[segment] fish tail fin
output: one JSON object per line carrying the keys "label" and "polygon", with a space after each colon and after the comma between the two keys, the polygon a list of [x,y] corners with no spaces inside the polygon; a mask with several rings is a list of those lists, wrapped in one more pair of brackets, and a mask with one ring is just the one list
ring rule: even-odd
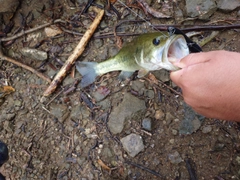
{"label": "fish tail fin", "polygon": [[80,83],[80,87],[84,88],[85,87],[91,84],[95,81],[95,79],[98,75],[95,70],[98,63],[94,62],[76,62],[76,67],[78,71],[82,76],[82,79]]}

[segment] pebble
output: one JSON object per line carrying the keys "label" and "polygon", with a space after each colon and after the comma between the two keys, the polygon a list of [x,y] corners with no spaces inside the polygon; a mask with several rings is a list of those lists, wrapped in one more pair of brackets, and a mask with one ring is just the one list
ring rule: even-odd
{"label": "pebble", "polygon": [[51,111],[50,109],[51,114],[55,116],[61,123],[63,123],[69,115],[70,113],[67,107],[67,106],[60,104],[53,104],[51,107]]}
{"label": "pebble", "polygon": [[173,135],[177,135],[178,133],[178,131],[174,129],[172,129],[172,133]]}
{"label": "pebble", "polygon": [[148,131],[151,131],[152,129],[152,122],[151,118],[144,118],[142,121],[142,128]]}
{"label": "pebble", "polygon": [[171,139],[168,141],[172,144],[174,144],[175,140],[173,139]]}
{"label": "pebble", "polygon": [[166,82],[170,80],[169,73],[167,70],[161,69],[162,70],[152,72],[155,77],[160,80],[164,82]]}
{"label": "pebble", "polygon": [[125,137],[120,140],[122,144],[124,149],[128,154],[129,156],[134,157],[140,152],[144,149],[143,141],[141,136],[133,133]]}
{"label": "pebble", "polygon": [[236,161],[240,166],[240,156],[238,156],[236,157]]}
{"label": "pebble", "polygon": [[168,124],[169,124],[176,118],[169,112],[167,112],[166,115],[165,119],[167,123]]}
{"label": "pebble", "polygon": [[204,134],[211,132],[212,131],[212,127],[209,125],[205,126],[202,128],[202,133],[206,133]]}
{"label": "pebble", "polygon": [[47,37],[53,37],[62,33],[62,30],[56,26],[54,25],[55,26],[48,27],[47,26],[44,30]]}
{"label": "pebble", "polygon": [[218,8],[223,11],[226,12],[230,12],[238,8],[239,6],[240,8],[240,1],[238,0],[230,0],[232,1],[226,0],[219,0],[218,3]]}
{"label": "pebble", "polygon": [[[211,15],[217,10],[217,6],[214,0],[197,0],[191,1],[193,0],[186,0],[186,11],[188,16],[194,18],[194,17],[198,17],[199,19],[208,20]],[[195,9],[198,8],[198,10]]]}
{"label": "pebble", "polygon": [[160,109],[158,110],[156,110],[155,115],[155,119],[159,120],[163,118],[164,116],[164,112]]}
{"label": "pebble", "polygon": [[38,50],[39,49],[35,49],[26,47],[24,48],[23,48],[20,50],[22,55],[31,59],[40,60],[42,61],[47,59],[48,57],[48,56],[47,52]]}
{"label": "pebble", "polygon": [[183,161],[183,160],[180,155],[178,151],[174,151],[173,153],[169,154],[168,153],[168,158],[172,164],[178,164]]}

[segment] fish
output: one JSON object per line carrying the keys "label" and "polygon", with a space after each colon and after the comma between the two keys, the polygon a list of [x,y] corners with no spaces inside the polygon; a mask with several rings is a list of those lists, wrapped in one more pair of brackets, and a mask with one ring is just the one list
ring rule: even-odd
{"label": "fish", "polygon": [[190,53],[186,40],[182,34],[174,34],[166,32],[153,32],[151,33],[147,33],[140,35],[124,45],[116,55],[104,61],[99,63],[95,62],[89,62],[79,61],[75,62],[77,71],[83,76],[80,83],[80,87],[83,88],[91,84],[95,81],[96,77],[114,71],[122,71],[119,75],[119,79],[122,80],[129,78],[135,71],[138,71],[138,78],[144,77],[149,71],[153,71],[163,69],[172,71],[180,69],[171,63],[178,61]]}

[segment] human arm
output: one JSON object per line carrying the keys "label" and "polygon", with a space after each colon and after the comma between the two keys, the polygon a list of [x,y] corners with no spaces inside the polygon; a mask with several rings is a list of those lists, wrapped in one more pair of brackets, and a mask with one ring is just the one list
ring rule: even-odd
{"label": "human arm", "polygon": [[192,107],[195,111],[207,117],[228,120],[240,121],[240,53],[225,51],[209,51],[211,52],[206,52],[191,54],[182,59],[179,63],[175,63],[175,65],[183,69],[177,71],[171,72],[170,76],[173,82],[179,86],[182,90],[184,99],[186,103]]}

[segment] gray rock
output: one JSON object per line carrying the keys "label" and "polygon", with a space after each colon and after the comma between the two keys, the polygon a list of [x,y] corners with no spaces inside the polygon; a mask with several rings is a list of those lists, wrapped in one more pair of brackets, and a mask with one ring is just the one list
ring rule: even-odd
{"label": "gray rock", "polygon": [[202,123],[205,118],[205,117],[198,114],[189,106],[184,102],[183,104],[184,110],[184,117],[182,121],[181,122],[179,129],[179,134],[183,134],[184,135],[188,134],[192,134],[192,133],[197,131],[201,126]]}
{"label": "gray rock", "polygon": [[153,90],[146,89],[144,93],[145,96],[151,99],[152,99],[156,96],[155,95]]}
{"label": "gray rock", "polygon": [[98,102],[104,99],[110,92],[110,91],[107,87],[102,86],[98,87],[95,91],[94,90],[92,94],[95,100]]}
{"label": "gray rock", "polygon": [[4,112],[1,112],[1,121],[10,121],[14,119],[16,115],[15,113],[7,113],[6,111],[2,111]]}
{"label": "gray rock", "polygon": [[212,127],[210,125],[206,125],[208,126],[204,126],[202,129],[202,132],[206,134],[207,133],[211,132],[212,131]]}
{"label": "gray rock", "polygon": [[151,131],[152,129],[152,122],[151,118],[144,118],[142,121],[142,128],[148,131]]}
{"label": "gray rock", "polygon": [[109,121],[108,124],[110,131],[114,134],[120,133],[123,130],[124,124],[125,119],[130,116],[137,112],[137,111],[144,110],[146,109],[145,102],[144,100],[141,100],[134,96],[128,93],[127,92],[124,96],[123,100],[118,106],[114,107],[114,108],[109,117]]}
{"label": "gray rock", "polygon": [[70,116],[71,118],[72,119],[76,121],[79,119],[83,119],[89,117],[90,113],[88,109],[84,106],[78,105],[79,106],[75,106],[72,108]]}
{"label": "gray rock", "polygon": [[183,160],[180,155],[177,151],[172,152],[174,153],[168,154],[168,158],[172,164],[178,164],[183,161]]}
{"label": "gray rock", "polygon": [[19,1],[17,0],[0,0],[1,5],[0,8],[0,13],[11,12],[15,12],[16,9],[19,4]]}
{"label": "gray rock", "polygon": [[144,91],[144,83],[138,80],[134,80],[136,81],[132,81],[132,86],[131,87],[134,91],[138,92],[139,95],[143,95]]}
{"label": "gray rock", "polygon": [[175,129],[172,129],[172,134],[176,136],[178,133],[179,132]]}
{"label": "gray rock", "polygon": [[198,17],[197,18],[205,20],[208,20],[211,15],[217,10],[217,5],[215,1],[216,0],[186,0],[186,11],[188,16],[194,18]]}
{"label": "gray rock", "polygon": [[35,49],[30,48],[26,47],[27,48],[22,48],[21,51],[22,55],[24,55],[26,57],[37,60],[45,60],[49,57],[48,56],[46,52]]}
{"label": "gray rock", "polygon": [[240,8],[240,0],[219,0],[218,4],[218,8],[223,11],[228,12],[232,11],[238,8],[239,6]]}
{"label": "gray rock", "polygon": [[240,156],[237,156],[236,159],[237,164],[240,165]]}
{"label": "gray rock", "polygon": [[67,106],[60,104],[53,104],[51,107],[51,111],[50,109],[51,114],[58,118],[58,119],[62,124],[65,120],[69,115],[70,114],[68,109]]}
{"label": "gray rock", "polygon": [[170,112],[167,112],[166,115],[165,119],[167,124],[169,125],[175,118]]}
{"label": "gray rock", "polygon": [[134,157],[140,152],[144,149],[143,140],[142,142],[142,137],[136,134],[133,134],[133,133],[125,137],[120,140],[122,144],[124,149],[129,155],[129,156]]}
{"label": "gray rock", "polygon": [[164,82],[166,82],[170,80],[169,73],[170,72],[164,69],[160,69],[162,70],[155,71],[151,73],[158,79]]}

